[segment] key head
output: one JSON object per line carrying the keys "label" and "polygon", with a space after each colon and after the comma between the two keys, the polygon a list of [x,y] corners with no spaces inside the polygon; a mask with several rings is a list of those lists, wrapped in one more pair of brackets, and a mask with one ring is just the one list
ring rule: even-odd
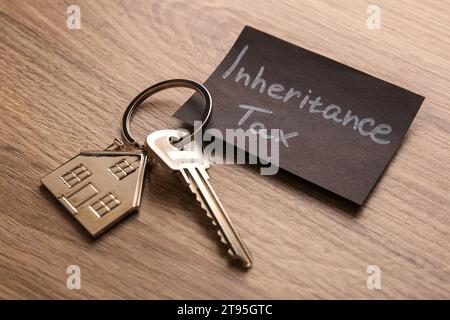
{"label": "key head", "polygon": [[196,141],[192,141],[184,146],[181,150],[175,146],[176,141],[177,141],[186,135],[186,131],[178,130],[160,130],[150,134],[146,140],[145,147],[148,154],[155,157],[172,170],[179,170],[194,166],[207,168],[209,167],[209,163],[207,159],[204,155],[201,143]]}

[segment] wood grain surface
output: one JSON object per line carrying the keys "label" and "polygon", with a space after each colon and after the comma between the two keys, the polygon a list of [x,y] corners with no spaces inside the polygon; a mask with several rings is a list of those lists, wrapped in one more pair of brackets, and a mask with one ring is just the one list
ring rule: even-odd
{"label": "wood grain surface", "polygon": [[[81,1],[12,1],[0,0],[0,169],[0,298],[81,298],[136,298],[140,299],[169,298],[265,298],[318,299],[450,298],[449,242],[450,174],[450,1],[376,1],[382,11],[381,30],[369,30],[366,25],[368,1]],[[207,220],[195,201],[174,176],[157,166],[148,171],[140,210],[94,242],[39,183],[43,176],[84,149],[102,149],[120,135],[120,118],[129,101],[143,89],[161,80],[179,77],[204,81],[225,55],[246,24],[423,95],[426,99],[403,144],[365,205],[359,209],[285,172],[271,177],[261,177],[257,168],[244,165],[216,165],[210,169],[211,182],[252,252],[255,260],[253,269],[245,273],[230,265]],[[188,90],[174,90],[158,95],[139,111],[131,124],[141,140],[155,129],[176,128],[182,124],[170,116],[192,92]],[[72,3],[81,7],[81,30],[70,30],[66,27],[67,7]],[[81,290],[66,289],[66,267],[77,264],[81,269]],[[381,267],[381,290],[369,290],[366,285],[368,265]]]}

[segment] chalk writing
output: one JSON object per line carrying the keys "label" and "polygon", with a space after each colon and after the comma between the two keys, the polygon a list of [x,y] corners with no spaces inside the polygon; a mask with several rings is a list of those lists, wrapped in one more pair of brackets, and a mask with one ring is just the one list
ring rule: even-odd
{"label": "chalk writing", "polygon": [[[298,108],[308,110],[309,113],[321,115],[323,119],[333,121],[340,124],[343,127],[350,127],[362,136],[367,137],[372,141],[378,144],[389,144],[391,141],[385,138],[393,131],[391,125],[384,123],[377,123],[375,119],[370,117],[361,117],[353,113],[351,109],[344,111],[342,107],[333,103],[325,105],[322,100],[322,96],[318,96],[313,99],[310,97],[312,90],[308,90],[306,95],[302,97],[302,92],[294,87],[288,88],[280,83],[276,83],[268,84],[263,75],[266,70],[265,66],[261,66],[253,81],[251,75],[246,71],[244,67],[240,67],[234,78],[235,83],[241,83],[252,90],[256,90],[262,94],[266,93],[271,99],[278,100],[286,103],[294,99],[299,99]],[[222,77],[225,81],[238,68],[241,61],[250,46],[245,45],[230,67],[223,73]],[[242,125],[250,116],[255,111],[269,113],[273,113],[273,110],[264,110],[260,107],[244,105],[238,105],[242,108],[249,109],[239,121],[239,125]],[[292,137],[297,135],[284,135],[284,138]],[[254,127],[261,127],[259,124]]]}
{"label": "chalk writing", "polygon": [[[251,132],[262,135],[266,139],[273,139],[278,142],[282,142],[285,147],[289,147],[287,139],[292,138],[298,136],[298,132],[293,132],[286,134],[281,129],[276,131],[271,130],[270,134],[268,133],[265,125],[261,122],[257,122],[251,123],[250,128]],[[264,113],[268,114],[272,114],[274,112],[268,108],[242,104],[238,105],[238,107],[243,109],[247,109],[247,111],[239,121],[238,124],[239,126],[243,125],[250,116],[255,111]]]}

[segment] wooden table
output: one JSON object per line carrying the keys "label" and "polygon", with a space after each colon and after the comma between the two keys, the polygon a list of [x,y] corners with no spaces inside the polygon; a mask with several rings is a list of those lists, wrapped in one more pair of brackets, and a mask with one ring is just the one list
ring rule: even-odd
{"label": "wooden table", "polygon": [[[0,142],[0,298],[228,298],[288,298],[292,299],[317,298],[450,298],[449,242],[450,176],[450,3],[446,1],[376,1],[381,9],[381,30],[371,30],[366,27],[368,1],[86,1],[2,1],[0,5]],[[254,255],[254,269],[243,272],[227,263],[224,249],[218,245],[214,232],[194,199],[179,184],[177,179],[159,167],[152,168],[147,176],[140,211],[94,242],[39,183],[41,177],[84,149],[102,149],[120,135],[120,119],[127,104],[142,89],[161,80],[180,77],[204,81],[219,63],[246,24],[423,95],[426,99],[403,144],[365,205],[358,211],[344,201],[285,173],[263,178],[257,169],[246,165],[217,165],[210,170],[211,182]],[[153,130],[181,126],[171,115],[190,94],[190,90],[173,90],[159,95],[139,111],[132,124],[140,139]],[[71,3],[81,7],[81,30],[68,30],[66,9]],[[66,289],[66,270],[72,264],[81,268],[81,290]],[[366,284],[368,265],[378,265],[381,270],[381,290],[369,290]]]}

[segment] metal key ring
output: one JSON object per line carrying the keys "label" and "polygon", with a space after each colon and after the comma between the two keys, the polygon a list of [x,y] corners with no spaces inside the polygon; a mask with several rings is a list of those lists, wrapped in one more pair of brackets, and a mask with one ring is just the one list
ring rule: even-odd
{"label": "metal key ring", "polygon": [[195,134],[203,129],[208,123],[210,119],[212,111],[212,99],[208,90],[201,84],[195,81],[184,79],[173,79],[160,82],[144,90],[131,101],[124,114],[122,120],[122,132],[123,136],[128,143],[136,148],[143,149],[143,145],[138,143],[133,137],[130,132],[130,122],[133,112],[148,98],[158,92],[169,88],[180,87],[184,87],[193,89],[201,94],[205,101],[205,109],[203,113],[200,126],[196,128],[191,134],[188,134],[182,138],[177,143],[178,146],[183,146],[183,142],[192,140]]}

